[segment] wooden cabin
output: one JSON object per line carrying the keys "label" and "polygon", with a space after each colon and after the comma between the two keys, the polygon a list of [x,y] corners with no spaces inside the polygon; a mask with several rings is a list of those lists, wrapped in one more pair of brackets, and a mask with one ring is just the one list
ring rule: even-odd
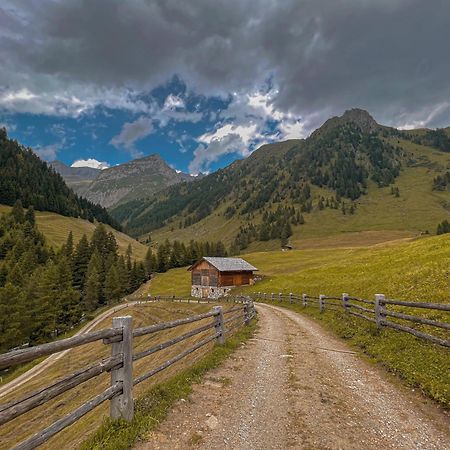
{"label": "wooden cabin", "polygon": [[208,298],[218,298],[226,295],[233,287],[245,285],[249,285],[254,283],[254,272],[259,270],[241,258],[213,257],[205,257],[192,265],[188,270],[191,271],[191,294],[193,297]]}

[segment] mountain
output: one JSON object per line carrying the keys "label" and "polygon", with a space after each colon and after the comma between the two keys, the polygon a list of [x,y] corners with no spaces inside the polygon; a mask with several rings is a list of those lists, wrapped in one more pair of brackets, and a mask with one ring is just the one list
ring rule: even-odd
{"label": "mountain", "polygon": [[17,200],[21,201],[24,207],[33,206],[36,210],[54,212],[63,216],[78,217],[92,221],[97,220],[117,228],[119,227],[118,223],[112,218],[104,208],[85,199],[80,197],[66,185],[62,177],[37,156],[31,149],[21,146],[17,141],[9,139],[4,128],[0,128],[0,204],[13,205]]}
{"label": "mountain", "polygon": [[58,172],[63,178],[67,185],[73,189],[78,195],[83,195],[91,183],[99,176],[101,169],[99,169],[88,167],[71,167],[59,161],[54,161],[50,163],[50,164],[56,172]]}
{"label": "mountain", "polygon": [[401,231],[409,235],[428,230],[434,232],[438,223],[450,215],[450,184],[446,188],[450,163],[450,153],[436,140],[418,141],[417,133],[398,130],[378,124],[365,110],[354,109],[327,121],[307,139],[292,140],[262,146],[248,157],[190,184],[180,183],[144,201],[125,203],[112,210],[112,214],[135,236],[151,233],[153,241],[180,239],[186,242],[193,238],[204,240],[221,240],[241,249],[250,248],[266,249],[290,239],[294,243],[308,237],[366,230]]}
{"label": "mountain", "polygon": [[191,181],[195,179],[189,175],[173,170],[157,153],[149,156],[131,161],[127,163],[106,169],[101,171],[95,179],[82,194],[89,200],[105,207],[110,208],[122,203],[129,201],[138,200],[150,196],[156,192],[172,185],[185,181]]}

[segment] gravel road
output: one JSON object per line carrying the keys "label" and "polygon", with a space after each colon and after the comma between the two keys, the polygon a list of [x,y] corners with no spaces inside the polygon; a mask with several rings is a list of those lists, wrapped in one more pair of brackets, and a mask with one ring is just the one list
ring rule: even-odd
{"label": "gravel road", "polygon": [[159,428],[148,436],[147,440],[137,445],[135,449],[184,449],[188,448],[248,450],[267,449],[424,449],[428,450],[450,448],[450,421],[448,415],[418,393],[395,382],[381,370],[362,359],[343,342],[329,333],[312,320],[286,309],[267,305],[258,305],[259,329],[254,338],[240,349],[219,368],[209,373],[203,383],[195,386],[191,397],[180,401]]}

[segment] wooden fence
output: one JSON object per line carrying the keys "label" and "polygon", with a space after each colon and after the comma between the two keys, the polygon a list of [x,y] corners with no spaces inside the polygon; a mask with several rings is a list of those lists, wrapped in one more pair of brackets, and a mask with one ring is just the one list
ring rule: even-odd
{"label": "wooden fence", "polygon": [[[114,419],[121,418],[131,422],[134,412],[133,387],[146,380],[191,354],[196,350],[213,341],[223,345],[228,333],[244,324],[248,324],[255,314],[252,298],[239,298],[234,300],[236,305],[225,311],[219,306],[214,306],[212,311],[181,319],[134,329],[131,316],[117,317],[112,318],[112,327],[33,347],[13,351],[0,355],[0,369],[11,367],[32,361],[37,358],[101,340],[107,345],[111,345],[111,356],[105,359],[57,381],[53,384],[5,404],[0,405],[0,426],[47,402],[61,394],[105,372],[111,372],[110,387],[69,414],[15,447],[15,450],[33,449],[44,443],[53,436],[79,419],[105,401],[110,400],[110,417]],[[167,348],[192,337],[208,331],[213,331],[201,340],[157,367],[153,368],[137,378],[133,378],[133,362]],[[206,323],[190,331],[138,353],[133,353],[133,339],[165,330],[200,321]],[[185,299],[169,297],[173,301],[189,301]]]}
{"label": "wooden fence", "polygon": [[[424,310],[438,312],[439,318],[445,313],[450,312],[450,304],[405,301],[388,299],[382,294],[376,294],[373,300],[352,297],[345,293],[340,297],[333,297],[324,295],[314,296],[305,294],[299,295],[278,293],[280,294],[271,293],[269,294],[259,292],[251,296],[254,300],[278,302],[296,303],[304,307],[315,306],[322,312],[328,309],[344,311],[348,314],[374,323],[379,328],[384,327],[391,328],[411,334],[417,337],[445,347],[450,347],[450,323],[430,318],[416,316],[409,313],[413,310]],[[428,326],[435,330],[447,330],[442,332],[442,336],[433,335],[404,324],[405,322]]]}

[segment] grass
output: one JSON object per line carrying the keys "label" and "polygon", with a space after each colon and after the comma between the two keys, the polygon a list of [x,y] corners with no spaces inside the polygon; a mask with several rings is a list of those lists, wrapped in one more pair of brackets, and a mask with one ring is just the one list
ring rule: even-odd
{"label": "grass", "polygon": [[[55,248],[59,248],[66,242],[69,232],[72,231],[75,244],[79,241],[84,233],[89,239],[94,231],[96,225],[86,220],[70,217],[61,216],[56,213],[36,211],[36,221],[39,229],[45,236],[49,245]],[[144,259],[147,249],[147,247],[131,237],[108,226],[106,226],[108,230],[113,232],[116,238],[119,248],[120,254],[125,254],[128,245],[131,244],[134,256],[140,260]],[[0,214],[10,211],[11,207],[0,204]]]}
{"label": "grass", "polygon": [[[343,215],[340,210],[325,209],[321,211],[314,207],[313,213],[304,213],[305,225],[293,227],[291,242],[295,248],[309,247],[308,240],[333,236],[341,237],[345,240],[352,232],[356,236],[362,232],[372,232],[371,238],[377,235],[379,242],[408,237],[416,236],[427,230],[433,234],[436,230],[437,224],[449,216],[450,206],[450,193],[432,191],[432,179],[450,167],[450,154],[402,140],[389,139],[394,146],[399,145],[416,158],[417,162],[412,166],[405,166],[393,185],[400,189],[400,198],[390,194],[391,187],[380,188],[373,183],[369,183],[368,194],[360,197],[356,202],[357,208],[354,215]],[[150,233],[154,242],[162,242],[167,238],[171,240],[177,239],[187,243],[192,239],[213,241],[222,240],[226,245],[230,245],[238,232],[240,224],[247,222],[242,218],[236,215],[227,220],[223,214],[229,203],[224,202],[209,216],[187,228],[178,229],[178,220]],[[279,240],[265,242],[256,242],[249,246],[246,252],[254,252],[280,249]],[[328,196],[335,195],[328,191],[313,187],[314,204],[320,195]],[[258,223],[260,218],[257,212],[252,222]]]}
{"label": "grass", "polygon": [[[2,426],[0,432],[0,449],[8,449],[67,414],[96,395],[100,393],[109,386],[109,374],[105,373],[67,392]],[[21,397],[28,393],[49,385],[56,380],[109,356],[111,348],[100,341],[72,349],[69,353],[54,363],[51,368],[2,398],[2,404]],[[214,304],[186,304],[163,302],[126,308],[126,314],[132,315],[135,327],[181,318],[210,310]],[[107,416],[109,406],[106,402],[51,439],[42,447],[48,449],[59,448],[70,449],[77,448],[88,435],[95,432],[102,423],[103,417]],[[203,347],[135,388],[134,395],[138,397],[156,385],[163,383],[196,364],[213,348],[213,343]],[[149,370],[149,366],[156,367],[182,351],[188,346],[204,338],[205,334],[200,334],[176,345],[135,362],[134,367],[134,377],[138,376]],[[202,325],[197,322],[173,329],[135,339],[134,350],[138,352]],[[95,329],[99,329],[111,326],[111,316],[98,324]],[[225,309],[232,306],[224,305]]]}
{"label": "grass", "polygon": [[[215,346],[210,352],[194,365],[161,384],[155,386],[143,394],[136,403],[135,416],[131,424],[124,421],[114,421],[106,420],[102,427],[81,446],[81,450],[116,450],[129,448],[137,441],[146,437],[150,431],[155,429],[167,415],[171,408],[177,400],[188,397],[192,390],[192,384],[200,382],[206,373],[220,364],[243,342],[252,336],[256,327],[255,320],[249,326],[240,330],[227,340],[224,346]],[[202,437],[194,434],[191,439],[192,444],[200,443]]]}
{"label": "grass", "polygon": [[[316,296],[320,294],[331,296],[341,296],[344,291],[353,296],[373,299],[375,293],[382,293],[391,298],[415,301],[450,303],[450,234],[410,240],[403,240],[366,247],[314,247],[303,250],[262,252],[243,255],[246,260],[260,269],[259,275],[263,278],[253,286],[237,290],[236,293],[245,292],[305,293]],[[320,315],[308,307],[304,312],[324,322],[326,326],[355,346],[362,349],[376,361],[382,363],[385,367],[445,406],[450,407],[450,350],[421,341],[414,337],[394,330],[379,330],[363,320],[329,312]],[[150,285],[150,292],[160,294],[170,287],[178,295],[186,294],[190,287],[190,274],[184,269],[178,269],[158,275]],[[436,320],[445,320],[445,313],[437,313],[430,316]],[[419,316],[425,311],[417,311]]]}

